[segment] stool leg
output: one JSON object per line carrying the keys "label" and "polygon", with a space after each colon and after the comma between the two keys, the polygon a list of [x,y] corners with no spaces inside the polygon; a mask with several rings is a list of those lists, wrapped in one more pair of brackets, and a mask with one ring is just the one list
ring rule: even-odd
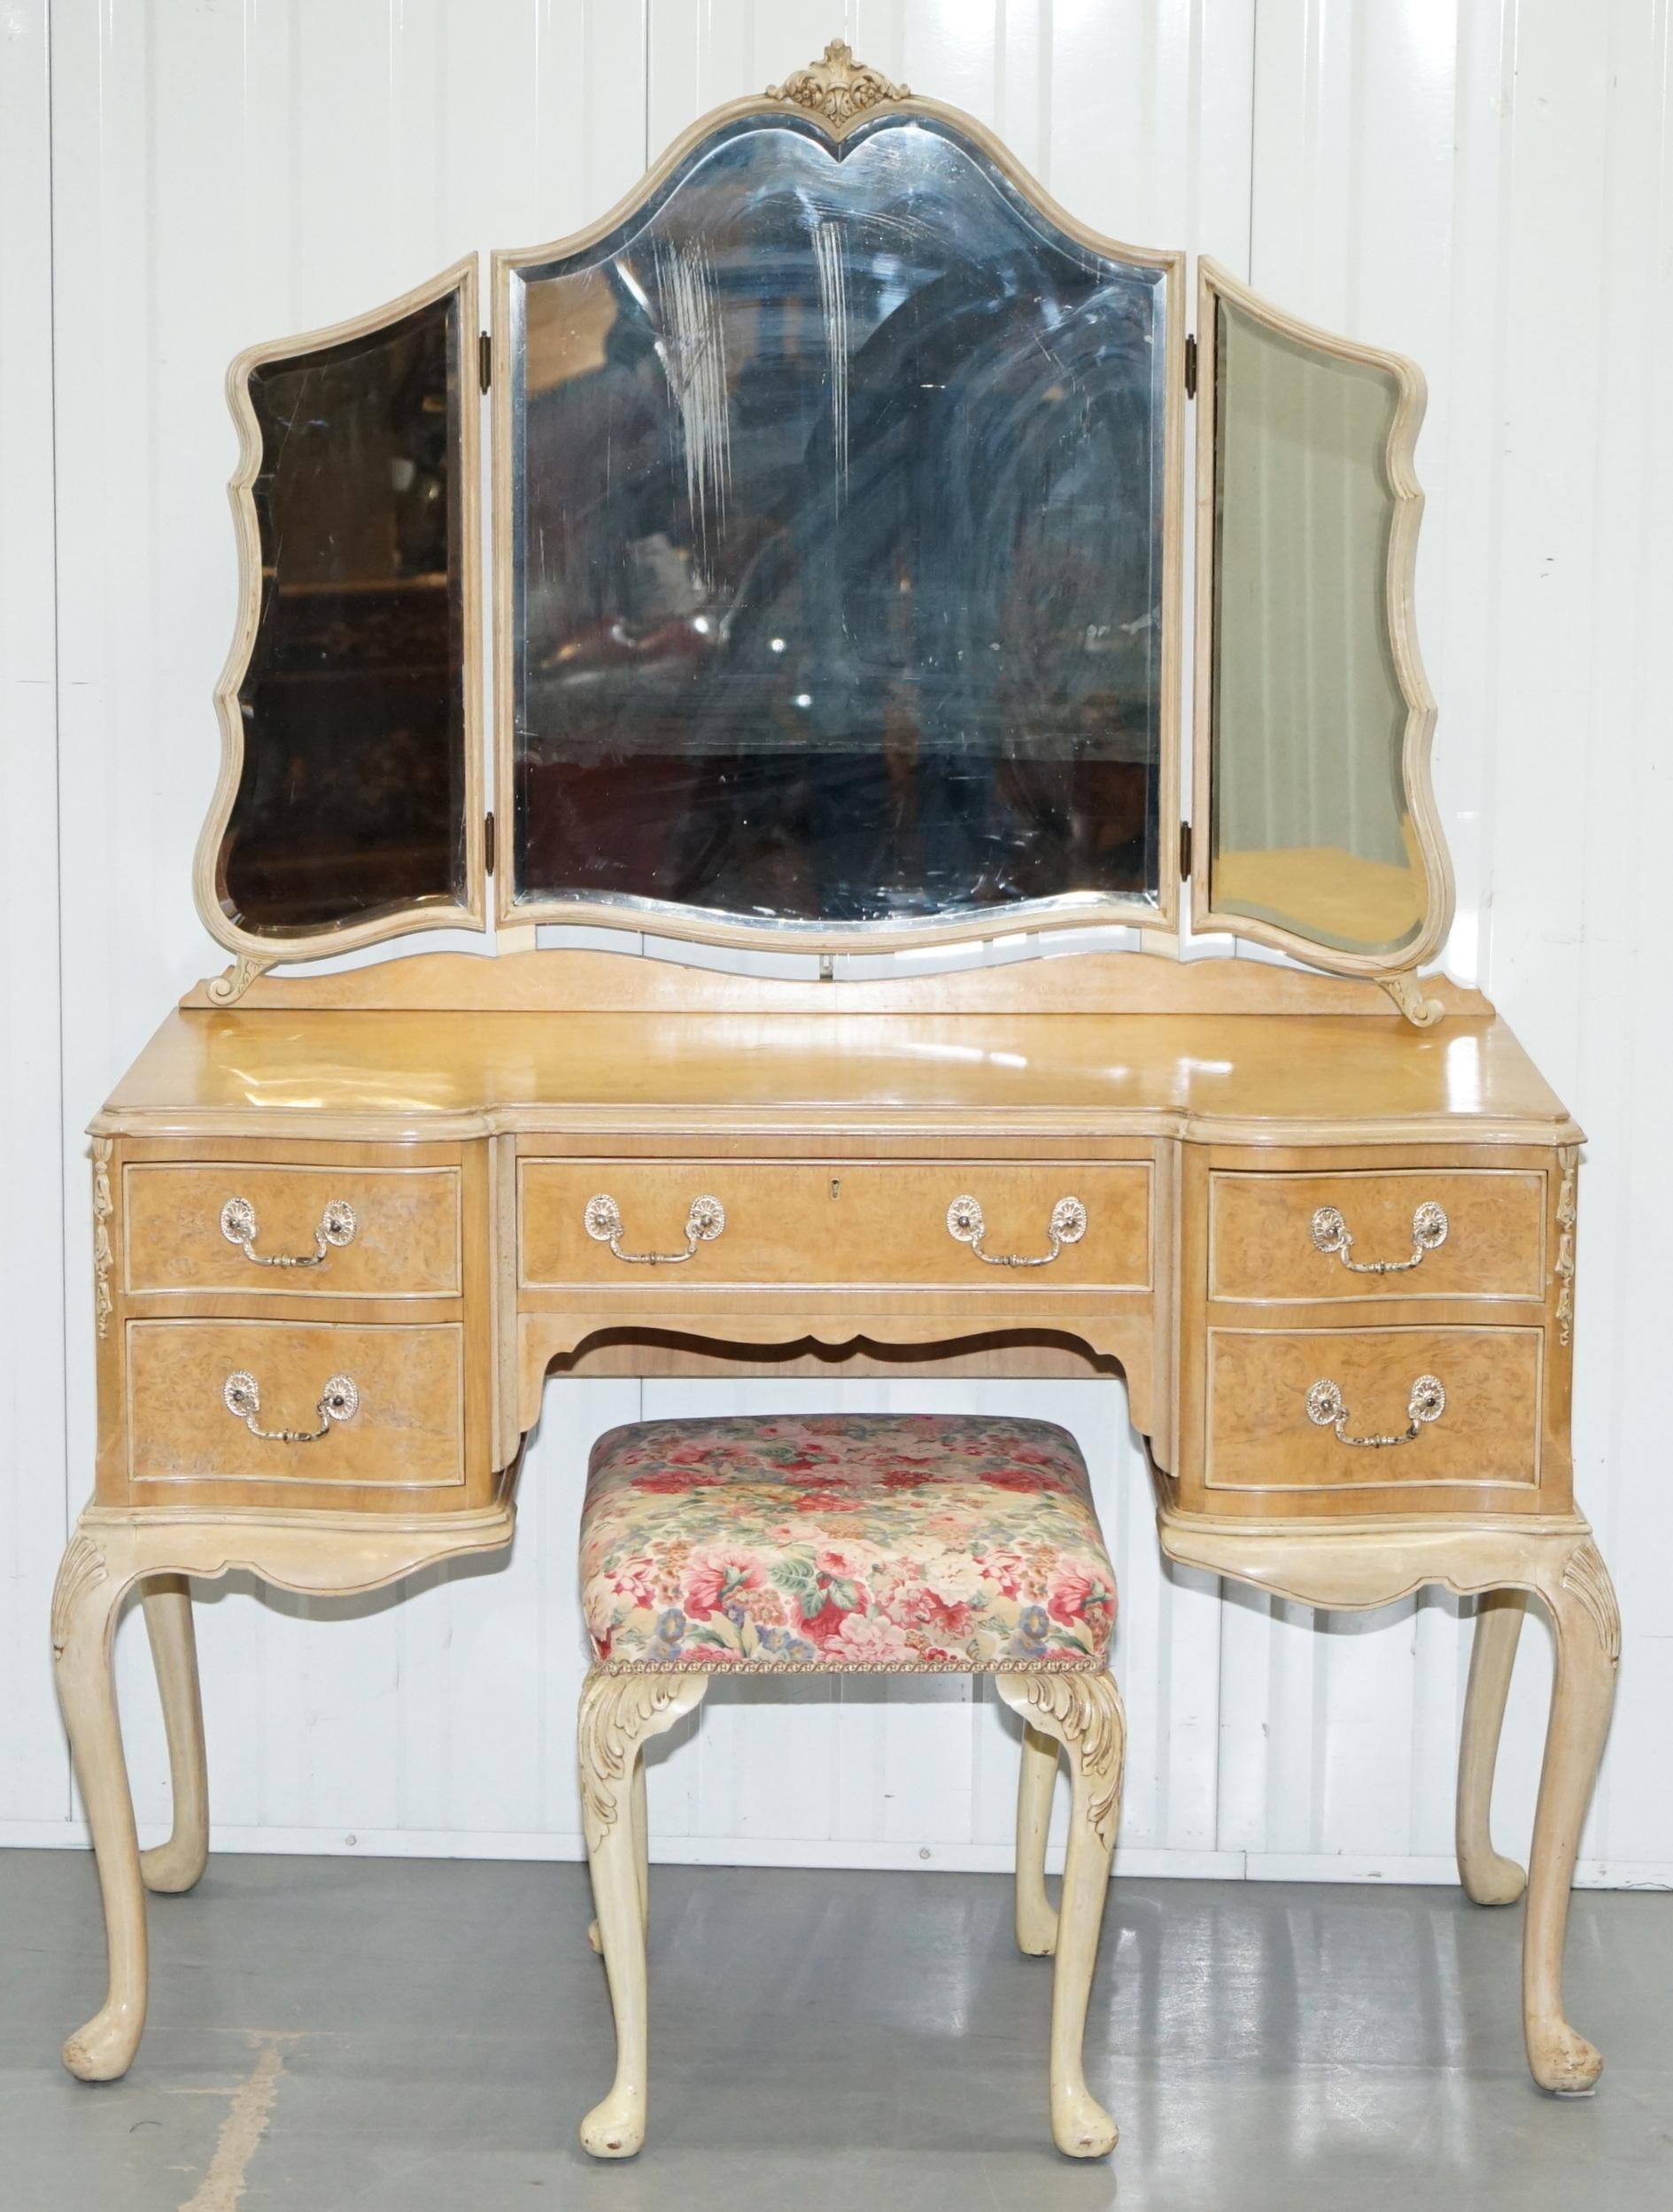
{"label": "stool leg", "polygon": [[1027,1955],[1049,1956],[1057,1947],[1058,1916],[1046,1891],[1044,1864],[1052,1798],[1059,1756],[1057,1739],[1025,1723],[1018,1793],[1015,1918],[1016,1938],[1020,1950]]}
{"label": "stool leg", "polygon": [[1479,1600],[1471,1653],[1460,1744],[1456,1812],[1456,1852],[1461,1884],[1471,1901],[1486,1906],[1513,1903],[1522,1895],[1526,1878],[1521,1865],[1494,1850],[1491,1838],[1491,1804],[1498,1751],[1526,1604],[1526,1593],[1517,1589],[1486,1592]]}
{"label": "stool leg", "polygon": [[634,1764],[631,1800],[631,1813],[633,1827],[637,1877],[641,1922],[648,1937],[648,1833],[646,1768],[642,1751]]}
{"label": "stool leg", "polygon": [[583,2120],[579,2132],[584,2149],[600,2158],[631,2157],[642,2146],[646,2129],[648,2023],[642,1824],[635,1819],[635,1799],[643,1787],[636,1775],[644,1742],[667,1729],[701,1700],[710,1679],[704,1674],[611,1674],[594,1667],[583,1686],[578,1724],[578,1760],[584,1822],[601,1945],[616,2022],[617,2050],[616,2078],[608,2093]]}
{"label": "stool leg", "polygon": [[[631,1807],[636,1846],[641,1917],[648,1935],[648,1837],[645,1766],[642,1752],[637,1756],[634,1766]],[[588,1928],[588,1942],[594,1953],[602,1953],[602,1943],[599,1922],[595,1916]]]}
{"label": "stool leg", "polygon": [[1049,2067],[1050,2115],[1054,2142],[1065,2155],[1089,2159],[1106,2155],[1118,2141],[1118,2128],[1086,2085],[1083,2061],[1084,2028],[1118,1821],[1125,1734],[1125,1715],[1113,1678],[1103,1672],[995,1675],[999,1693],[1032,1725],[1059,1740],[1068,1756],[1073,1788],[1069,1838],[1060,1909],[1054,1981]]}
{"label": "stool leg", "polygon": [[173,1807],[173,1830],[167,1842],[141,1852],[141,1870],[147,1889],[159,1892],[182,1893],[192,1889],[205,1872],[208,1852],[208,1806],[205,1748],[190,1584],[184,1576],[155,1577],[143,1587],[142,1600],[163,1713],[169,1760]]}

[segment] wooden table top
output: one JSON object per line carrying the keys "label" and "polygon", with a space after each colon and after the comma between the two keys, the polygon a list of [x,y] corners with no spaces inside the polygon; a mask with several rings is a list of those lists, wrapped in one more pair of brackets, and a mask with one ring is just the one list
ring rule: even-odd
{"label": "wooden table top", "polygon": [[96,1133],[267,1135],[393,1141],[537,1131],[649,1131],[676,1138],[722,1128],[853,1133],[1174,1135],[1268,1143],[1383,1141],[1576,1142],[1581,1133],[1501,1019],[1452,1013],[1433,1030],[1417,1031],[1395,1014],[962,1012],[930,1016],[871,1012],[372,1010],[268,1004],[253,1009],[179,1009],[167,1019],[93,1125]]}

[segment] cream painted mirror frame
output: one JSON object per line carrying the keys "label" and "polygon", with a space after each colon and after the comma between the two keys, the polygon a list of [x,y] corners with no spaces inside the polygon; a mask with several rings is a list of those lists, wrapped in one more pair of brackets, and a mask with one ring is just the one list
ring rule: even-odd
{"label": "cream painted mirror frame", "polygon": [[[1188,389],[1183,253],[1128,246],[1090,228],[1061,207],[982,124],[952,106],[916,97],[832,42],[823,59],[763,94],[724,104],[696,120],[623,199],[590,226],[550,244],[492,254],[492,532],[495,798],[503,834],[495,904],[497,949],[531,949],[538,923],[586,921],[722,946],[819,952],[919,948],[1017,928],[1034,933],[1113,923],[1176,938],[1184,873],[1190,873],[1192,931],[1252,939],[1321,971],[1379,981],[1411,1021],[1427,1026],[1442,1010],[1419,990],[1414,971],[1439,951],[1452,917],[1452,880],[1429,776],[1436,707],[1424,677],[1412,617],[1415,542],[1423,501],[1412,459],[1426,394],[1421,371],[1405,357],[1344,339],[1281,313],[1210,259],[1199,260],[1193,808],[1199,856],[1193,870],[1166,825],[1184,819],[1181,785],[1183,436]],[[988,161],[1030,207],[1096,253],[1162,273],[1166,321],[1158,762],[1158,886],[1155,905],[1088,893],[950,918],[822,925],[735,917],[709,911],[566,897],[519,902],[507,858],[513,808],[512,682],[510,288],[516,271],[587,249],[646,205],[709,135],[738,122],[789,113],[815,127],[833,146],[880,114],[918,115],[946,126]],[[1390,654],[1406,710],[1399,772],[1421,878],[1424,910],[1415,933],[1394,953],[1344,950],[1268,920],[1215,907],[1212,852],[1216,313],[1220,299],[1291,343],[1391,376],[1399,391],[1383,460],[1394,503],[1387,551],[1386,610]],[[244,751],[238,695],[254,646],[260,610],[260,550],[253,491],[261,441],[247,385],[260,365],[369,334],[458,290],[461,339],[477,325],[475,258],[382,307],[322,330],[246,349],[228,371],[228,398],[240,435],[240,466],[229,486],[241,562],[238,630],[215,694],[223,738],[220,780],[197,853],[194,889],[206,929],[236,956],[233,967],[206,986],[215,1002],[229,1003],[268,968],[333,955],[404,933],[445,927],[486,929],[487,818],[484,811],[481,717],[482,600],[476,532],[467,530],[461,549],[465,616],[465,903],[426,902],[307,933],[267,934],[242,927],[223,911],[216,891],[220,847],[238,792]],[[479,483],[480,409],[461,406],[460,466],[466,514],[476,514]]]}
{"label": "cream painted mirror frame", "polygon": [[[640,931],[722,947],[822,954],[916,949],[1003,933],[1120,925],[1176,936],[1180,917],[1180,770],[1186,256],[1181,251],[1134,247],[1105,236],[1064,209],[984,125],[957,108],[918,97],[861,64],[840,40],[828,46],[823,59],[764,93],[723,104],[697,120],[623,198],[596,220],[569,236],[530,248],[496,250],[492,255],[492,571],[496,815],[502,830],[495,893],[498,940],[507,949],[533,946],[536,925],[568,923]],[[511,286],[515,273],[579,252],[604,239],[650,200],[709,135],[743,120],[783,119],[787,112],[816,126],[833,147],[882,114],[919,117],[949,128],[988,160],[1034,211],[1099,256],[1162,272],[1166,327],[1163,423],[1162,617],[1158,769],[1158,882],[1155,904],[1085,893],[941,920],[820,924],[742,919],[701,909],[569,897],[517,901],[510,857],[514,816],[512,514],[512,378],[501,367],[510,360]]]}
{"label": "cream painted mirror frame", "polygon": [[[211,996],[224,1003],[238,997],[254,976],[282,963],[321,959],[412,932],[487,927],[481,715],[480,408],[474,360],[479,315],[476,256],[472,255],[390,302],[340,323],[246,348],[228,367],[225,393],[239,437],[239,462],[228,484],[239,563],[238,611],[233,641],[213,695],[223,741],[218,780],[194,857],[194,893],[198,913],[211,937],[236,955],[234,967],[207,986]],[[459,547],[463,618],[463,718],[464,901],[431,900],[312,932],[266,933],[244,928],[221,909],[218,886],[221,848],[240,787],[246,753],[239,695],[254,652],[261,618],[262,560],[259,519],[253,492],[263,456],[262,433],[249,391],[252,375],[263,366],[366,338],[456,294],[459,298],[461,397],[459,452],[461,511],[465,520]]]}
{"label": "cream painted mirror frame", "polygon": [[[1430,758],[1437,709],[1424,671],[1415,630],[1414,592],[1416,545],[1425,497],[1414,474],[1414,452],[1428,396],[1422,371],[1405,356],[1345,339],[1282,313],[1206,257],[1198,262],[1197,329],[1198,347],[1192,811],[1200,857],[1192,871],[1191,925],[1195,933],[1244,936],[1326,971],[1381,981],[1409,1019],[1424,1027],[1440,1017],[1439,1003],[1422,999],[1414,971],[1439,951],[1452,923],[1454,894],[1452,869],[1433,795]],[[1423,910],[1414,936],[1393,953],[1356,952],[1327,945],[1273,922],[1215,908],[1212,826],[1214,819],[1213,694],[1216,631],[1216,394],[1218,302],[1223,299],[1267,330],[1324,357],[1379,370],[1393,380],[1398,394],[1383,459],[1393,505],[1387,553],[1385,609],[1392,667],[1406,710],[1399,763],[1403,791],[1422,877]]]}

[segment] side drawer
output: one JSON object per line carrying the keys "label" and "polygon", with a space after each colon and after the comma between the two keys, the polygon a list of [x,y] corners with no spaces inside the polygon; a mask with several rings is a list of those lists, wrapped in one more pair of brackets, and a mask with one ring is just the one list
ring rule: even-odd
{"label": "side drawer", "polygon": [[[460,1323],[388,1326],[210,1319],[132,1320],[127,1324],[128,1477],[135,1483],[187,1487],[195,1482],[231,1481],[336,1486],[376,1485],[427,1489],[464,1483],[464,1334]],[[321,1405],[328,1386],[340,1377],[353,1385],[353,1412],[336,1419]],[[257,1435],[245,1415],[251,1395],[235,1378],[254,1385],[256,1429],[323,1433],[307,1442]]]}
{"label": "side drawer", "polygon": [[[1540,1480],[1545,1333],[1538,1327],[1408,1327],[1282,1331],[1211,1327],[1207,1339],[1207,1413],[1204,1480],[1208,1489],[1307,1491],[1439,1485],[1535,1489]],[[1437,1413],[1415,1388],[1429,1378],[1439,1382],[1445,1402]],[[1376,1446],[1346,1439],[1400,1439]]]}
{"label": "side drawer", "polygon": [[[1151,1170],[1149,1162],[893,1162],[528,1160],[521,1166],[519,1271],[522,1285],[535,1289],[584,1286],[633,1291],[799,1286],[939,1288],[980,1292],[1036,1284],[1043,1293],[1073,1290],[1145,1291],[1151,1284]],[[698,1200],[717,1201],[724,1224],[687,1233]],[[949,1211],[959,1199],[972,1199],[980,1217],[965,1209],[951,1228]],[[600,1232],[616,1226],[619,1254]]]}
{"label": "side drawer", "polygon": [[1546,1286],[1545,1237],[1546,1178],[1537,1171],[1417,1169],[1297,1173],[1213,1171],[1209,1182],[1209,1296],[1220,1300],[1258,1303],[1308,1303],[1372,1298],[1498,1299],[1543,1302]]}
{"label": "side drawer", "polygon": [[[125,1288],[132,1295],[223,1293],[267,1296],[455,1297],[461,1295],[461,1173],[456,1167],[285,1166],[234,1162],[205,1164],[128,1161],[123,1168]],[[249,1253],[233,1233],[248,1231]]]}

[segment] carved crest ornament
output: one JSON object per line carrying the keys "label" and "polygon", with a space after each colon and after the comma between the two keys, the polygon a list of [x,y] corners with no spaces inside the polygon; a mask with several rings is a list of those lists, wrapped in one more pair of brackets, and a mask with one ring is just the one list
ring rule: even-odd
{"label": "carved crest ornament", "polygon": [[873,67],[856,62],[851,48],[843,40],[830,41],[821,59],[792,74],[783,85],[769,85],[764,97],[808,109],[840,130],[852,125],[871,110],[885,103],[910,97],[908,86],[892,81]]}

